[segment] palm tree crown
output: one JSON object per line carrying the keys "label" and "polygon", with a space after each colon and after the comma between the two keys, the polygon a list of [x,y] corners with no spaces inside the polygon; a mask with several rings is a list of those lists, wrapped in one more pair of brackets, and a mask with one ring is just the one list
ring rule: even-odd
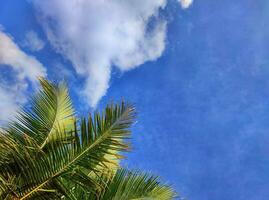
{"label": "palm tree crown", "polygon": [[130,136],[130,128],[135,116],[135,111],[133,106],[123,103],[116,105],[112,104],[107,106],[101,114],[97,113],[86,118],[77,118],[74,111],[68,91],[65,83],[51,83],[44,79],[40,79],[41,89],[32,99],[31,108],[26,108],[17,114],[16,120],[12,121],[5,127],[1,128],[0,139],[0,199],[18,199],[22,200],[31,199],[43,200],[48,199],[95,200],[145,200],[154,199],[167,200],[175,198],[175,192],[170,186],[161,184],[158,177],[146,174],[139,171],[132,171],[120,168],[118,160],[122,157],[121,153],[129,150],[129,145],[128,140]]}

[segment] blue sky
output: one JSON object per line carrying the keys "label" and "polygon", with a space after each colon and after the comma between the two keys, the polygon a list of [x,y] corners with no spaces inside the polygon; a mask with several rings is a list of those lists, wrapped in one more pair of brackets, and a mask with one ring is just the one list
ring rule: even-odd
{"label": "blue sky", "polygon": [[[141,6],[141,1],[128,5],[131,1],[124,6],[117,2],[108,8],[113,10],[108,14],[105,5],[87,5],[77,17],[76,8],[72,9],[63,6],[60,0],[44,5],[35,1],[10,0],[0,3],[0,21],[2,33],[0,38],[0,108],[4,111],[0,116],[2,121],[11,116],[18,106],[27,104],[27,94],[34,90],[36,86],[34,75],[44,75],[53,80],[68,79],[71,93],[76,107],[81,114],[104,107],[108,102],[124,99],[136,105],[138,112],[137,122],[133,127],[133,150],[122,164],[134,168],[138,168],[158,174],[175,187],[188,200],[246,200],[269,200],[269,122],[269,3],[265,0],[224,1],[216,0],[196,0],[189,8],[183,9],[177,0],[163,1],[148,1],[149,5]],[[83,12],[98,10],[89,15]],[[111,23],[119,24],[120,26],[111,26]],[[139,28],[132,31],[132,27]],[[91,88],[100,89],[96,91]]]}

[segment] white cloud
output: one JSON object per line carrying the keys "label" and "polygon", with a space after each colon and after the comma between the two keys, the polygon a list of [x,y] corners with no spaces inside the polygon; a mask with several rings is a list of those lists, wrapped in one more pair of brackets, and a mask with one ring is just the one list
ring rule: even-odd
{"label": "white cloud", "polygon": [[18,81],[12,85],[9,85],[4,83],[0,83],[0,100],[1,98],[0,105],[0,111],[1,109],[0,116],[0,124],[1,124],[8,121],[8,120],[13,118],[15,115],[16,111],[18,111],[21,105],[23,105],[26,101],[27,100],[24,94],[25,90],[27,89],[27,85],[26,83],[22,81]]}
{"label": "white cloud", "polygon": [[193,0],[179,0],[180,3],[182,8],[185,9],[190,7],[193,2]]}
{"label": "white cloud", "polygon": [[43,40],[40,39],[36,32],[35,32],[31,30],[32,31],[28,31],[25,36],[25,41],[23,42],[23,46],[27,47],[32,51],[39,51],[44,48],[45,44]]}
{"label": "white cloud", "polygon": [[[24,53],[14,42],[10,36],[5,33],[0,31],[0,93],[0,111],[0,122],[6,121],[13,116],[15,112],[22,104],[26,102],[25,93],[28,87],[29,83],[35,86],[37,82],[37,76],[46,76],[46,71],[43,65],[35,58]],[[7,80],[6,74],[2,71],[8,67],[12,75],[11,74],[12,80]]]}
{"label": "white cloud", "polygon": [[138,66],[146,62],[155,60],[161,56],[165,48],[166,32],[166,20],[158,17],[159,9],[166,7],[167,0],[100,0],[96,1],[80,0],[69,0],[68,3],[64,0],[48,0],[46,1],[32,0],[38,13],[39,19],[43,27],[50,42],[58,52],[70,60],[78,73],[86,77],[86,84],[82,93],[86,98],[90,106],[95,107],[108,88],[111,74],[112,66],[115,66],[123,71],[129,70]]}

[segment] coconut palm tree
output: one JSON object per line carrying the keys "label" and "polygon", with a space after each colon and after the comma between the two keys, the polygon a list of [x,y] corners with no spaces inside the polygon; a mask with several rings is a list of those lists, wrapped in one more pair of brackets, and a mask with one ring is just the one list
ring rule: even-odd
{"label": "coconut palm tree", "polygon": [[158,177],[137,171],[131,171],[126,169],[122,169],[119,165],[119,160],[122,156],[121,153],[129,150],[129,145],[128,140],[130,136],[130,127],[133,122],[135,115],[134,107],[128,104],[123,103],[116,105],[112,104],[107,106],[101,114],[97,113],[86,118],[77,118],[73,108],[67,88],[65,83],[51,83],[44,79],[40,79],[41,89],[32,99],[30,107],[25,108],[17,114],[16,119],[12,121],[6,126],[1,128],[0,139],[0,199],[18,199],[22,200],[27,199],[43,200],[52,199],[91,200],[101,200],[158,199],[163,200],[175,198],[175,192],[169,185],[161,184]]}

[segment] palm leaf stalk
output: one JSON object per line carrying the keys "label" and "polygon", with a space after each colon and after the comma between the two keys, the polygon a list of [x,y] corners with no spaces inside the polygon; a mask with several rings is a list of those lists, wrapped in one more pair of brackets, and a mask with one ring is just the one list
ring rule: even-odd
{"label": "palm leaf stalk", "polygon": [[0,199],[12,200],[41,199],[102,200],[117,200],[154,199],[167,200],[175,198],[175,192],[170,186],[160,183],[159,178],[142,172],[123,169],[119,166],[119,160],[122,152],[129,151],[130,147],[128,140],[130,136],[130,129],[135,117],[135,110],[133,106],[125,103],[108,105],[102,113],[96,113],[86,118],[77,118],[65,83],[52,83],[44,79],[40,79],[41,89],[32,99],[30,108],[26,108],[19,112],[15,120],[10,122],[7,126],[2,128],[0,134]]}

